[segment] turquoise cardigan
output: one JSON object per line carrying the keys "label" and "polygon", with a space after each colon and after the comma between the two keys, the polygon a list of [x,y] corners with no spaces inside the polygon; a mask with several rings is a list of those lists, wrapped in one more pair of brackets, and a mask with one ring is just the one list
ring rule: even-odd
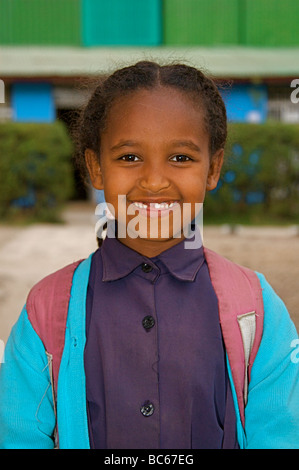
{"label": "turquoise cardigan", "polygon": [[[248,400],[245,410],[245,430],[241,423],[234,385],[228,364],[229,375],[231,383],[237,419],[237,436],[241,448],[255,449],[299,448],[299,344],[298,335],[285,306],[267,282],[262,274],[257,273],[263,290],[264,312],[264,328],[261,344],[251,371],[251,379],[248,391]],[[55,425],[55,419],[48,361],[43,344],[30,323],[25,306],[9,337],[5,351],[4,362],[0,370],[0,448],[31,449],[46,449],[54,447],[52,436]],[[59,447],[73,449],[89,449],[89,439],[86,406],[86,394],[84,364],[85,330],[85,315],[86,295],[92,255],[78,266],[74,276],[65,339],[65,345],[59,373],[57,396],[57,418],[59,425]]]}

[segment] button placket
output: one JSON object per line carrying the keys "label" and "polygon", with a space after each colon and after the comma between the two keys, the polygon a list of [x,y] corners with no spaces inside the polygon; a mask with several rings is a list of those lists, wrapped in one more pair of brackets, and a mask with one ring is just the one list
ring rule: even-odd
{"label": "button placket", "polygon": [[[158,382],[157,374],[155,378],[151,383],[144,398],[146,397],[146,395],[151,397],[153,401],[148,399],[138,406],[141,414],[144,418],[149,418],[148,427],[158,433],[159,427]],[[157,364],[157,350],[156,335],[155,333],[149,334],[149,332],[153,331],[156,324],[156,321],[153,315],[147,314],[142,318],[141,323],[145,331],[147,337],[150,342],[149,344],[155,345],[155,349],[153,349],[153,360],[152,364]],[[142,277],[144,279],[148,281],[153,285],[159,276],[160,270],[157,266],[149,264],[145,261],[140,266],[141,270],[143,274],[139,273]],[[155,312],[155,289],[152,285],[152,292],[153,298],[151,304],[147,306],[146,311]],[[152,365],[150,371],[151,375],[155,370]],[[157,406],[154,405],[155,402]],[[145,340],[146,344],[147,340]]]}

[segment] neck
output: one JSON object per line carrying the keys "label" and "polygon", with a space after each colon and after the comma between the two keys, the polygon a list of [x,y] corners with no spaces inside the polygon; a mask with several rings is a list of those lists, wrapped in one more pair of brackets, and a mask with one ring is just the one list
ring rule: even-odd
{"label": "neck", "polygon": [[138,238],[135,239],[131,238],[119,238],[118,240],[123,244],[137,252],[149,258],[152,258],[158,255],[181,242],[185,238],[173,238],[165,240],[150,240]]}
{"label": "neck", "polygon": [[107,231],[107,236],[116,237],[122,244],[146,257],[151,258],[157,256],[163,252],[185,240],[186,244],[186,248],[200,248],[202,245],[202,235],[199,227],[193,226],[192,231],[188,231],[186,237],[184,230],[181,231],[180,236],[172,236],[169,238],[145,238],[139,236],[133,237],[126,234],[126,236],[119,236],[117,224],[108,224]]}

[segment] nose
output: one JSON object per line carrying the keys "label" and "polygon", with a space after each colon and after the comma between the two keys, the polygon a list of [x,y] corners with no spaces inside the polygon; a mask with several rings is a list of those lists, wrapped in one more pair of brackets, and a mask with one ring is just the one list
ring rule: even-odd
{"label": "nose", "polygon": [[167,177],[166,170],[163,165],[155,164],[147,164],[149,165],[144,165],[142,174],[139,183],[141,188],[148,191],[152,193],[158,193],[163,190],[167,189],[171,184],[170,179]]}

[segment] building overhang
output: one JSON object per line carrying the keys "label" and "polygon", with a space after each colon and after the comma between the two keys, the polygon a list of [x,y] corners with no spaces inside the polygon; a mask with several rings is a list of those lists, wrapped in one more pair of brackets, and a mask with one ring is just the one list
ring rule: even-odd
{"label": "building overhang", "polygon": [[200,47],[196,46],[184,47],[152,47],[147,48],[105,47],[86,48],[82,47],[70,47],[0,46],[0,79],[43,79],[47,78],[63,80],[81,77],[94,77],[111,72],[115,69],[142,60],[153,60],[163,63],[178,61],[200,68],[216,78],[257,81],[262,80],[276,80],[299,77],[299,48],[257,48],[236,46],[232,47]]}

